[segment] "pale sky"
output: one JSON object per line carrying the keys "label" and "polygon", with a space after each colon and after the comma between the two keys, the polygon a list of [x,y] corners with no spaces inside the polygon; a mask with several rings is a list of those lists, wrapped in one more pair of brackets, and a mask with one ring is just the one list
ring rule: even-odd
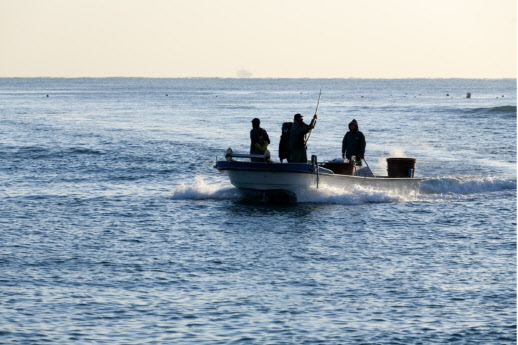
{"label": "pale sky", "polygon": [[99,77],[122,76],[151,77],[235,77],[249,73],[252,77],[313,78],[516,78],[517,12],[515,0],[0,0],[0,77]]}

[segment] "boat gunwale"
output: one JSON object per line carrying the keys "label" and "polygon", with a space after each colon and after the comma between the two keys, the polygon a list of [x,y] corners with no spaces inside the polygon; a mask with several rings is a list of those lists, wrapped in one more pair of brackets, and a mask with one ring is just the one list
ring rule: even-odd
{"label": "boat gunwale", "polygon": [[[214,167],[220,171],[243,171],[260,172],[283,173],[293,173],[316,174],[315,168],[312,165],[304,163],[277,163],[255,162],[245,162],[233,161],[229,162],[225,161],[217,161]],[[321,171],[322,174],[329,175],[333,175],[332,171],[326,169],[326,171]]]}
{"label": "boat gunwale", "polygon": [[[304,163],[271,163],[261,162],[217,161],[214,167],[220,171],[242,171],[268,173],[285,173],[308,174],[317,175],[317,173],[312,165]],[[367,180],[376,181],[422,181],[426,178],[406,177],[371,176],[360,176],[337,174],[328,169],[324,173],[322,170],[323,168],[319,168],[321,176],[336,178],[346,178]],[[282,166],[282,170],[278,168]]]}

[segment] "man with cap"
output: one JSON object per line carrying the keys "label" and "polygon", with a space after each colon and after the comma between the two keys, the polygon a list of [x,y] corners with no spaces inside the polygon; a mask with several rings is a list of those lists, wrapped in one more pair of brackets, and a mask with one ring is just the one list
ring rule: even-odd
{"label": "man with cap", "polygon": [[[250,132],[251,145],[250,146],[250,154],[259,154],[264,155],[265,152],[270,142],[268,135],[266,131],[260,127],[260,121],[258,118],[254,118],[251,122],[252,122],[252,129]],[[264,161],[264,160],[256,158],[252,158],[251,161]]]}
{"label": "man with cap", "polygon": [[357,164],[361,166],[361,159],[365,159],[364,158],[366,143],[364,134],[358,130],[358,122],[354,119],[348,124],[349,130],[345,135],[342,142],[342,158],[346,158],[351,160],[352,156],[355,156]]}
{"label": "man with cap", "polygon": [[312,120],[309,125],[303,122],[303,116],[298,113],[294,115],[294,122],[290,130],[290,138],[289,142],[290,154],[288,161],[290,163],[307,163],[307,156],[306,149],[305,136],[310,130],[314,128],[314,124],[318,115],[314,115]]}

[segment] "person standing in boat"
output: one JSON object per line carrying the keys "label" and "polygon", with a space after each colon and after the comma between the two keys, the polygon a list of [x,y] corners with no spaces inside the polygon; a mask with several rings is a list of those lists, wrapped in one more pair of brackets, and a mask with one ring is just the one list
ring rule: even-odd
{"label": "person standing in boat", "polygon": [[[250,146],[250,154],[257,154],[264,155],[265,152],[270,142],[268,135],[266,131],[260,127],[260,121],[258,118],[254,118],[251,122],[252,122],[252,129],[250,132],[251,145]],[[251,158],[252,163],[253,162],[257,161],[262,163],[265,159]]]}
{"label": "person standing in boat", "polygon": [[303,122],[303,116],[298,113],[294,115],[294,122],[290,129],[289,150],[290,149],[288,163],[307,163],[307,156],[306,149],[305,136],[310,130],[314,128],[314,124],[317,117],[316,113],[309,125]]}
{"label": "person standing in boat", "polygon": [[294,124],[291,122],[284,122],[282,126],[282,131],[279,143],[279,150],[278,148],[280,162],[282,163],[284,159],[288,160],[288,162],[290,157],[289,154],[289,148],[290,132],[291,126]]}
{"label": "person standing in boat", "polygon": [[346,158],[351,160],[352,156],[355,156],[357,165],[362,165],[361,161],[364,157],[366,145],[365,137],[363,133],[358,130],[358,123],[354,118],[349,124],[349,131],[345,135],[342,142],[342,158]]}

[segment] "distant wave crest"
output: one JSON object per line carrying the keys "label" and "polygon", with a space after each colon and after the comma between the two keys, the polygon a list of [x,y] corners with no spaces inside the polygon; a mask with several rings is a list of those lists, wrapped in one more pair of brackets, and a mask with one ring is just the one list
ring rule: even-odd
{"label": "distant wave crest", "polygon": [[65,157],[69,156],[86,155],[103,155],[104,153],[98,150],[89,148],[81,147],[59,148],[52,148],[41,146],[26,146],[18,147],[12,146],[14,147],[10,147],[5,151],[9,154],[13,154],[20,158],[29,159],[45,159]]}
{"label": "distant wave crest", "polygon": [[86,148],[81,148],[76,147],[72,148],[69,148],[66,152],[65,150],[66,153],[75,154],[97,155],[103,155],[104,153],[98,150]]}
{"label": "distant wave crest", "polygon": [[491,192],[516,189],[517,187],[517,182],[516,178],[492,177],[476,177],[470,178],[466,177],[462,178],[458,177],[439,177],[428,179],[422,182],[420,190],[421,193],[436,194],[469,194]]}
{"label": "distant wave crest", "polygon": [[517,113],[517,106],[513,105],[508,105],[504,106],[501,106],[485,108],[478,108],[470,109],[469,112],[476,113]]}

